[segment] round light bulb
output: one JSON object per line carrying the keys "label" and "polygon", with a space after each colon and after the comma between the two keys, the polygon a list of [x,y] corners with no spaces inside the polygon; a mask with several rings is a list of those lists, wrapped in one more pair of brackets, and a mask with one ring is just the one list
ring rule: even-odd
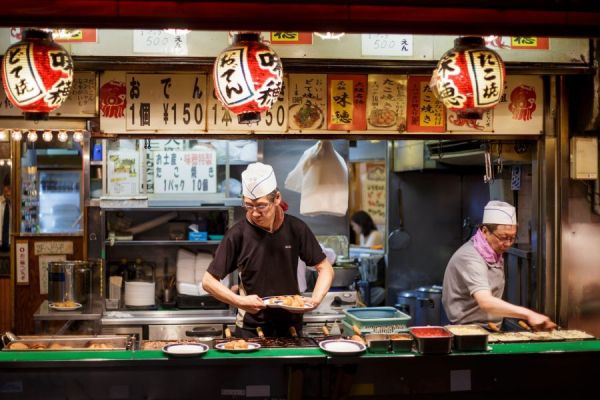
{"label": "round light bulb", "polygon": [[60,142],[66,142],[68,139],[68,133],[67,135],[66,131],[60,130],[57,136],[57,137]]}
{"label": "round light bulb", "polygon": [[18,130],[16,130],[12,132],[11,136],[13,140],[18,141],[22,140],[22,132]]}
{"label": "round light bulb", "polygon": [[51,131],[44,131],[42,135],[42,139],[46,142],[51,142],[53,138],[53,135]]}
{"label": "round light bulb", "polygon": [[27,140],[31,142],[36,142],[38,138],[38,134],[34,131],[30,131],[27,135]]}
{"label": "round light bulb", "polygon": [[8,139],[8,134],[5,130],[1,130],[0,133],[0,141],[7,141]]}
{"label": "round light bulb", "polygon": [[12,159],[11,161],[10,159],[6,161],[6,163],[8,166],[12,166]]}
{"label": "round light bulb", "polygon": [[81,142],[83,139],[83,133],[79,131],[77,131],[73,133],[73,141],[77,142]]}

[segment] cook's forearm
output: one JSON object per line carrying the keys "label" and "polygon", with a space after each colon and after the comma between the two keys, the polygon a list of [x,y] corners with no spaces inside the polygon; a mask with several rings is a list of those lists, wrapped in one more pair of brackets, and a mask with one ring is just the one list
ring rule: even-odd
{"label": "cook's forearm", "polygon": [[514,305],[496,297],[489,295],[477,299],[479,305],[482,310],[491,315],[511,318],[528,319],[531,312],[529,309],[519,306]]}
{"label": "cook's forearm", "polygon": [[319,304],[323,299],[329,290],[331,286],[333,280],[334,274],[333,268],[327,259],[325,259],[314,268],[318,271],[318,275],[313,292],[312,296],[312,300]]}
{"label": "cook's forearm", "polygon": [[238,295],[237,295],[224,285],[210,273],[206,272],[203,277],[202,283],[203,287],[207,292],[220,301],[231,305],[238,306]]}

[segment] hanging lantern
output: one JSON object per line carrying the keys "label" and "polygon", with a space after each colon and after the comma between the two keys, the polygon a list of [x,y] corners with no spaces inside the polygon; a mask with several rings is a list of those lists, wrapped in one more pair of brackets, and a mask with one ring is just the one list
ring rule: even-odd
{"label": "hanging lantern", "polygon": [[73,77],[73,62],[67,51],[61,46],[53,41],[51,32],[29,29],[24,32],[21,41],[10,46],[4,55],[2,77],[4,89],[8,98],[13,104],[24,112],[25,119],[32,120],[43,120],[48,119],[48,113],[58,108],[68,97],[71,89]]}
{"label": "hanging lantern", "polygon": [[238,115],[238,121],[242,124],[248,124],[260,121],[260,113],[269,110],[277,99],[282,89],[283,83],[282,79],[283,75],[282,64],[277,54],[269,47],[261,42],[259,33],[239,33],[234,36],[233,44],[218,55],[216,59],[213,71],[214,86],[217,98],[226,108]]}
{"label": "hanging lantern", "polygon": [[481,119],[483,112],[487,109],[493,108],[500,100],[504,92],[505,80],[505,69],[503,61],[497,53],[485,47],[484,39],[479,37],[464,37],[454,40],[455,47],[444,54],[438,63],[432,77],[430,86],[435,95],[449,109],[458,113],[459,118],[470,119]]}

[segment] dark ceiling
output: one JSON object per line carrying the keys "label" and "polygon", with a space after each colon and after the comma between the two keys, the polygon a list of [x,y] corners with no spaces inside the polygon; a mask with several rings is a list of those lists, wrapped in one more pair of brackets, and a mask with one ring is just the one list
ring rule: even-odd
{"label": "dark ceiling", "polygon": [[185,28],[203,30],[317,31],[346,32],[438,34],[525,35],[573,37],[600,37],[600,2],[596,0],[469,0],[422,0],[418,1],[380,0],[340,0],[317,1],[308,0],[216,1],[181,0],[177,1],[143,0],[21,0],[3,2],[0,12],[0,26],[20,26],[98,28]]}

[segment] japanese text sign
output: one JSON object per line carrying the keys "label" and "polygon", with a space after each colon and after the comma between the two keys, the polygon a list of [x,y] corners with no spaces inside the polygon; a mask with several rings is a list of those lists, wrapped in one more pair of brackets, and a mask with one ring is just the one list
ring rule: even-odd
{"label": "japanese text sign", "polygon": [[407,99],[408,103],[407,120],[407,131],[412,132],[445,132],[446,109],[443,104],[436,99],[429,85],[430,76],[410,76],[408,80],[408,94]]}
{"label": "japanese text sign", "polygon": [[406,91],[407,79],[406,75],[368,75],[368,82],[367,109],[367,128],[370,130],[378,130],[401,131],[406,130]]}
{"label": "japanese text sign", "polygon": [[328,75],[328,130],[362,131],[366,130],[366,111],[367,89],[367,75]]}
{"label": "japanese text sign", "polygon": [[209,193],[215,193],[217,190],[217,177],[216,162],[217,154],[215,149],[209,146],[202,146],[195,150],[180,151],[176,150],[154,152],[154,193],[178,193],[182,194]]}

